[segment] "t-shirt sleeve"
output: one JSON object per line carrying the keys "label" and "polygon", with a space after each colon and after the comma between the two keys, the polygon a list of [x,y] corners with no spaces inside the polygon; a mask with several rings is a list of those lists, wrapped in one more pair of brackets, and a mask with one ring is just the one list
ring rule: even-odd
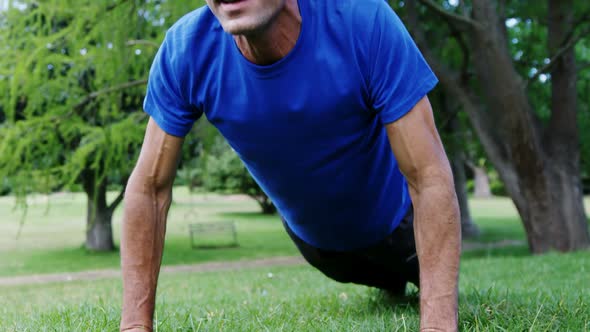
{"label": "t-shirt sleeve", "polygon": [[438,81],[405,27],[399,18],[384,0],[379,5],[376,15],[369,53],[371,62],[369,84],[370,94],[373,108],[377,113],[383,124],[395,122],[406,114],[429,92],[435,87]]}
{"label": "t-shirt sleeve", "polygon": [[146,95],[144,102],[144,109],[165,132],[173,136],[184,137],[191,129],[194,123],[201,115],[201,111],[187,101],[186,97],[182,92],[182,76],[187,74],[186,70],[182,70],[182,56],[172,48],[168,35],[157,53],[154,60],[150,71]]}

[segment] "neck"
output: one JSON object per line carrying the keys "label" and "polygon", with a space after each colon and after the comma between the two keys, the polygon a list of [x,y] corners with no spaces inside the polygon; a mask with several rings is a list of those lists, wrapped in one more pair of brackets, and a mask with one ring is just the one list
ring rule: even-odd
{"label": "neck", "polygon": [[297,0],[287,0],[284,7],[269,25],[254,33],[246,35],[238,35],[234,36],[237,45],[244,57],[252,63],[260,65],[269,65],[278,61],[287,55],[296,45],[301,29],[301,24],[302,20],[297,2]]}

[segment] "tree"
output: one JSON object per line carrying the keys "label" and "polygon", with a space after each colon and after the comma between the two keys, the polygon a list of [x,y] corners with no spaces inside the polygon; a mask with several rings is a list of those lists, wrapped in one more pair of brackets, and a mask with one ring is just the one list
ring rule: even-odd
{"label": "tree", "polygon": [[449,101],[446,95],[439,90],[436,90],[431,93],[431,101],[433,108],[437,110],[435,113],[435,120],[439,129],[441,138],[448,156],[454,176],[454,184],[461,214],[461,228],[463,238],[470,238],[477,237],[480,233],[479,229],[472,219],[468,203],[467,176],[465,170],[465,165],[469,162],[466,158],[468,148],[474,144],[466,144],[465,140],[468,138],[466,127],[461,119],[459,109]]}
{"label": "tree", "polygon": [[[1,34],[0,86],[8,87],[1,102],[6,121],[0,128],[0,177],[7,180],[23,205],[25,194],[31,191],[48,192],[62,188],[81,187],[88,197],[86,247],[92,250],[105,251],[114,249],[111,225],[112,214],[122,200],[125,183],[135,162],[145,129],[146,117],[141,110],[148,73],[152,58],[163,35],[165,23],[171,24],[182,13],[188,12],[192,5],[189,1],[160,2],[123,0],[115,1],[50,0],[41,2],[18,1],[18,8],[12,7],[1,15]],[[107,188],[116,184],[120,194],[110,202],[107,201]]]}
{"label": "tree", "polygon": [[205,152],[202,161],[202,180],[203,188],[209,191],[236,194],[246,194],[255,200],[261,208],[264,214],[272,214],[276,212],[276,208],[268,196],[262,190],[249,174],[245,166],[232,148],[219,136],[209,152]]}
{"label": "tree", "polygon": [[[584,211],[580,177],[580,158],[577,98],[576,45],[584,41],[590,30],[587,18],[590,12],[589,2],[569,0],[551,0],[536,3],[481,0],[444,2],[421,0],[404,2],[407,23],[422,51],[440,79],[442,88],[449,97],[460,102],[489,157],[504,183],[519,212],[525,228],[530,249],[536,254],[551,250],[568,251],[589,247],[590,243],[587,219]],[[439,50],[453,46],[464,54],[459,63],[453,63],[442,57]]]}
{"label": "tree", "polygon": [[578,53],[580,59],[577,70],[579,76],[578,93],[581,111],[578,116],[579,126],[580,127],[581,143],[582,174],[585,194],[590,194],[590,94],[587,92],[590,91],[590,43],[587,43],[580,45]]}

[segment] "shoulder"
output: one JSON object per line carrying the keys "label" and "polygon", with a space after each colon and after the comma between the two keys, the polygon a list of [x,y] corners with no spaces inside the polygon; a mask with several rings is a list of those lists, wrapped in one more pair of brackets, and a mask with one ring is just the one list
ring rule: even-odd
{"label": "shoulder", "polygon": [[384,31],[393,29],[397,30],[402,28],[401,22],[386,0],[341,0],[337,1],[323,0],[305,0],[314,4],[315,15],[320,18],[320,24],[326,24],[328,29],[335,30],[340,34],[344,33],[351,39],[356,47],[367,48],[371,48],[371,41],[373,40]]}
{"label": "shoulder", "polygon": [[167,31],[164,44],[168,49],[176,54],[184,56],[197,50],[202,50],[206,44],[211,43],[223,33],[221,26],[213,14],[206,5],[187,14],[180,19]]}
{"label": "shoulder", "polygon": [[396,47],[399,43],[404,42],[407,37],[407,30],[397,13],[393,10],[386,0],[342,0],[337,3],[330,6],[335,6],[333,10],[341,13],[341,17],[345,18],[346,22],[343,22],[348,29],[348,33],[357,52],[368,53],[372,52],[385,42],[391,47]]}
{"label": "shoulder", "polygon": [[368,81],[371,64],[373,60],[373,50],[375,41],[382,30],[382,19],[383,13],[393,12],[386,0],[340,0],[336,1],[328,0],[302,0],[309,1],[315,4],[315,11],[317,17],[323,18],[323,22],[319,22],[319,24],[324,24],[324,28],[330,30],[330,38],[337,36],[346,41],[360,70]]}
{"label": "shoulder", "polygon": [[350,0],[352,3],[352,24],[358,33],[359,37],[368,41],[372,39],[377,35],[388,29],[403,30],[403,26],[398,16],[385,0]]}
{"label": "shoulder", "polygon": [[377,14],[381,11],[386,10],[391,10],[391,8],[386,0],[348,0],[350,3],[350,9],[353,14],[353,18],[356,22],[354,23],[366,23],[370,22],[374,23],[374,19]]}
{"label": "shoulder", "polygon": [[203,68],[210,70],[210,66],[206,65],[212,58],[216,57],[217,50],[225,39],[223,30],[219,22],[207,6],[204,6],[185,15],[170,27],[167,32],[156,59],[157,69],[161,70],[166,70],[168,75],[180,86],[181,94],[185,96],[191,96],[190,89],[199,78],[195,75],[205,75]]}
{"label": "shoulder", "polygon": [[196,37],[207,37],[212,32],[221,32],[222,30],[220,24],[207,6],[203,6],[185,15],[170,27],[166,35],[166,40],[169,42],[173,42],[176,44],[185,44],[189,41],[193,41]]}
{"label": "shoulder", "polygon": [[334,15],[344,20],[344,23],[353,28],[357,28],[363,30],[370,30],[375,23],[376,16],[382,11],[387,10],[392,11],[386,0],[343,0],[337,1],[321,0],[317,0],[318,7],[324,7],[326,15]]}

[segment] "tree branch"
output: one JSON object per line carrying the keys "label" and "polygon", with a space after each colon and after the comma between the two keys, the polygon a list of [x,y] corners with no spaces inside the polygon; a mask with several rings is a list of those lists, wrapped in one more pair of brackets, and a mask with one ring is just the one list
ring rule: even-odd
{"label": "tree branch", "polygon": [[117,196],[113,201],[108,207],[109,212],[112,214],[119,204],[123,201],[127,183],[129,178],[125,177],[122,182],[122,189]]}
{"label": "tree branch", "polygon": [[549,62],[539,69],[536,74],[527,81],[526,86],[527,86],[534,82],[542,75],[547,73],[551,71],[559,59],[567,53],[572,48],[576,46],[579,41],[588,35],[590,35],[590,27],[581,32],[576,38],[572,38],[551,57]]}
{"label": "tree branch", "polygon": [[108,210],[112,213],[113,213],[117,206],[122,202],[124,198],[125,188],[123,188],[113,202],[109,205]]}
{"label": "tree branch", "polygon": [[497,137],[493,122],[484,108],[479,98],[471,88],[461,78],[461,73],[448,67],[436,56],[428,46],[426,42],[426,33],[423,28],[418,19],[418,14],[415,2],[409,1],[407,4],[408,29],[412,32],[417,44],[421,49],[423,54],[439,78],[441,85],[446,93],[459,102],[463,109],[468,114],[474,128],[488,155],[497,163],[506,164],[507,156],[502,140]]}
{"label": "tree branch", "polygon": [[118,6],[127,2],[129,0],[123,0],[117,3],[112,4],[106,7],[106,12],[108,12],[112,11],[118,7]]}
{"label": "tree branch", "polygon": [[466,166],[473,172],[475,172],[478,167],[470,160],[466,158],[463,159],[465,160],[463,160]]}
{"label": "tree branch", "polygon": [[588,22],[590,19],[590,10],[589,10],[584,13],[578,18],[574,21],[573,26],[574,31],[577,28],[581,25]]}
{"label": "tree branch", "polygon": [[89,103],[100,96],[106,94],[119,91],[138,86],[142,85],[147,84],[148,80],[146,79],[139,80],[133,81],[128,82],[115,86],[96,91],[88,95],[72,108],[75,112],[80,110]]}
{"label": "tree branch", "polygon": [[455,23],[463,27],[476,28],[480,28],[481,24],[478,22],[473,20],[468,17],[461,15],[456,14],[446,10],[432,0],[418,0],[423,4],[441,16],[449,19]]}

